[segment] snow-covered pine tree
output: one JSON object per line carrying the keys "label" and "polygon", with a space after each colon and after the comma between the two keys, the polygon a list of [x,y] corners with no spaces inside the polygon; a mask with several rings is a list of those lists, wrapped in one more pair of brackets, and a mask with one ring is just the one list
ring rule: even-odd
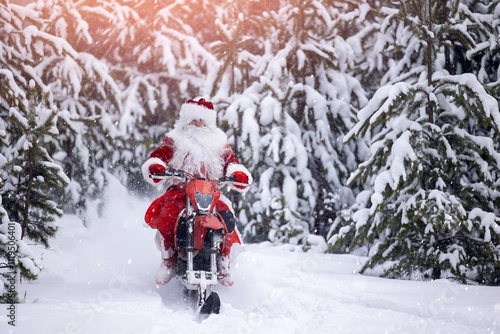
{"label": "snow-covered pine tree", "polygon": [[[26,279],[31,280],[36,279],[39,272],[39,266],[28,246],[21,238],[21,227],[19,223],[10,220],[7,212],[2,203],[2,196],[0,196],[0,303],[10,304],[19,302],[17,289],[11,289],[21,279]],[[0,113],[3,117],[0,117],[0,193],[4,192],[6,186],[4,181],[7,177],[8,170],[6,166],[8,160],[4,155],[11,151],[7,141],[7,130],[9,123],[3,109],[6,106],[4,101],[16,101],[19,97],[14,95],[12,90],[0,89]],[[0,82],[6,83],[10,80],[0,80]]]}
{"label": "snow-covered pine tree", "polygon": [[[28,109],[11,107],[9,111],[9,146],[10,150],[7,156],[7,161],[3,166],[4,185],[0,191],[3,199],[3,204],[10,220],[17,222],[21,225],[21,239],[26,238],[49,247],[49,239],[55,236],[57,228],[53,223],[56,216],[62,216],[62,211],[60,207],[52,198],[52,191],[68,184],[69,180],[59,165],[54,162],[45,147],[52,138],[56,138],[58,133],[55,123],[58,110],[50,109],[48,105],[48,92],[42,92],[31,79],[27,98],[29,102]],[[43,101],[37,101],[39,96],[43,97]]]}
{"label": "snow-covered pine tree", "polygon": [[368,201],[366,196],[353,216],[354,224],[339,233],[337,243],[345,242],[347,233],[356,233],[351,248],[373,244],[363,271],[384,264],[384,276],[417,279],[453,278],[465,282],[471,280],[484,284],[500,285],[500,225],[499,198],[500,154],[497,150],[500,125],[498,102],[485,89],[475,76],[467,73],[452,75],[446,71],[443,47],[447,47],[450,37],[466,49],[476,49],[476,44],[468,32],[477,28],[463,13],[469,10],[461,1],[448,1],[444,12],[443,1],[428,0],[399,2],[399,10],[393,10],[382,26],[394,44],[386,48],[404,51],[395,61],[393,69],[387,76],[389,83],[379,89],[369,103],[359,114],[359,123],[346,135],[346,140],[368,133],[371,139],[371,157],[359,167],[349,181],[357,179],[370,181],[373,191]]}
{"label": "snow-covered pine tree", "polygon": [[20,224],[9,217],[9,213],[12,208],[3,201],[4,194],[16,193],[16,189],[7,181],[10,171],[7,165],[11,158],[12,151],[10,134],[12,125],[9,116],[10,107],[23,108],[27,105],[25,97],[28,90],[28,80],[33,74],[31,65],[37,56],[35,44],[40,43],[37,34],[37,30],[30,27],[30,23],[36,23],[36,13],[27,11],[18,6],[9,6],[8,1],[0,1],[0,51],[0,74],[0,303],[14,303],[19,301],[16,292],[11,290],[11,286],[20,280],[25,279],[31,280],[36,278],[39,271],[37,262],[25,241],[21,239],[22,228]]}
{"label": "snow-covered pine tree", "polygon": [[[234,50],[233,60],[252,59],[245,64],[253,67],[250,78],[260,78],[242,92],[229,97],[229,105],[223,117],[229,124],[231,134],[238,133],[240,138],[235,144],[240,155],[249,160],[252,173],[256,176],[255,186],[247,197],[252,206],[245,208],[246,215],[241,219],[246,223],[245,236],[256,240],[267,237],[276,242],[306,243],[306,236],[313,231],[324,236],[333,220],[323,216],[324,203],[316,200],[327,192],[332,210],[337,212],[344,201],[348,202],[354,200],[350,190],[341,184],[358,163],[352,152],[356,145],[344,146],[339,141],[352,125],[356,106],[365,102],[364,92],[356,79],[349,75],[351,45],[337,35],[341,16],[336,17],[333,4],[324,5],[311,1],[285,1],[279,10],[259,15],[257,27],[268,28],[240,35],[239,41],[254,39],[253,43],[262,49],[253,54],[241,47]],[[243,83],[245,72],[235,66],[235,77]],[[231,33],[230,22],[225,22],[228,41],[236,39]],[[320,216],[326,222],[320,232],[314,221]],[[240,13],[236,18],[240,23],[253,21]],[[225,88],[218,96],[229,90],[231,81],[227,78],[226,84],[219,83]],[[233,48],[235,43],[225,42]],[[268,232],[256,238],[256,235],[263,232]],[[236,25],[232,30],[239,32]]]}
{"label": "snow-covered pine tree", "polygon": [[[314,220],[313,233],[326,237],[343,225],[349,214],[349,209],[360,189],[360,185],[355,183],[349,187],[345,186],[346,180],[368,153],[366,143],[362,138],[345,145],[341,139],[354,126],[357,111],[367,103],[367,94],[360,83],[361,78],[358,74],[357,65],[363,55],[360,40],[366,33],[366,27],[373,10],[366,2],[354,0],[340,3],[334,1],[326,2],[321,6],[313,2],[312,6],[316,7],[316,12],[306,6],[302,11],[312,13],[311,18],[305,17],[308,40],[302,47],[306,61],[305,69],[293,77],[298,83],[300,78],[315,91],[309,88],[302,93],[306,101],[317,100],[313,107],[304,105],[302,125],[303,139],[308,147],[309,159],[309,167],[317,184],[316,195],[317,203],[314,209]],[[298,113],[295,117],[301,119],[300,109],[302,108],[300,101],[297,106]],[[300,53],[297,51],[297,60],[300,65]]]}
{"label": "snow-covered pine tree", "polygon": [[106,180],[107,162],[103,157],[110,156],[113,151],[113,143],[110,139],[117,135],[115,121],[119,119],[120,91],[110,74],[111,70],[108,66],[91,55],[83,52],[77,53],[69,42],[84,50],[86,45],[90,45],[93,41],[89,31],[89,25],[78,11],[82,4],[64,1],[52,1],[50,2],[38,2],[28,5],[37,14],[38,22],[37,26],[42,32],[46,46],[41,52],[33,64],[36,74],[52,92],[51,102],[60,110],[57,125],[60,135],[58,141],[53,142],[50,149],[57,163],[63,166],[66,173],[71,180],[69,186],[58,190],[57,194],[64,204],[64,210],[69,213],[76,213],[86,222],[87,202],[101,196]]}
{"label": "snow-covered pine tree", "polygon": [[[352,69],[353,76],[360,81],[368,96],[372,96],[380,87],[387,83],[387,75],[396,68],[393,58],[397,59],[403,51],[404,46],[399,46],[392,35],[383,33],[387,29],[387,25],[393,21],[385,19],[394,14],[395,9],[387,6],[393,5],[390,0],[372,1],[359,5],[359,11],[349,11],[350,15],[357,14],[354,21],[348,20],[339,26],[340,35],[347,40],[353,47],[354,53],[350,55],[354,60],[355,65]],[[348,186],[355,191],[357,197],[354,203],[338,215],[331,226],[327,237],[330,252],[349,252],[355,229],[351,228],[353,213],[366,206],[372,191],[370,187],[371,181],[369,178],[353,180]],[[359,162],[366,161],[369,157],[369,149],[363,147],[354,153]],[[361,146],[369,140],[357,137]],[[342,241],[337,241],[341,235]],[[328,202],[324,206],[331,206]],[[346,2],[345,7],[351,3]],[[345,15],[340,17],[345,19]]]}
{"label": "snow-covered pine tree", "polygon": [[[254,163],[250,140],[246,129],[251,128],[258,129],[258,125],[255,121],[256,100],[245,89],[255,81],[252,70],[259,56],[262,52],[261,37],[265,35],[262,31],[267,27],[263,23],[262,12],[255,13],[249,10],[250,6],[257,2],[228,2],[221,5],[217,11],[219,15],[215,20],[217,36],[216,41],[210,44],[210,50],[219,61],[209,70],[207,83],[203,91],[207,96],[211,96],[219,113],[219,122],[221,127],[226,133],[235,154],[241,163],[251,170]],[[231,192],[227,194],[240,216],[238,220],[240,230],[244,231],[244,226],[248,221],[246,213],[253,202],[252,191],[242,196],[237,192]],[[252,233],[266,236],[267,232],[261,231],[261,233]]]}

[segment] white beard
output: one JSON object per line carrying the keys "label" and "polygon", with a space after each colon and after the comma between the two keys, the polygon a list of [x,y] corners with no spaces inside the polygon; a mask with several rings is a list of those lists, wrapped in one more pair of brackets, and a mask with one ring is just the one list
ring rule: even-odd
{"label": "white beard", "polygon": [[183,127],[176,127],[166,135],[173,139],[175,145],[173,155],[168,165],[173,168],[177,169],[181,169],[197,177],[203,177],[212,180],[219,178],[223,176],[224,160],[224,154],[227,150],[227,137],[224,132],[217,128],[203,127],[197,127],[193,125],[186,125]]}

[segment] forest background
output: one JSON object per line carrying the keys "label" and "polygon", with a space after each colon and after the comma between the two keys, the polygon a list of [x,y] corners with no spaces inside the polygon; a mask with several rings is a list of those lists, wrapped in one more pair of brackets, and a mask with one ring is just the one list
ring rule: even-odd
{"label": "forest background", "polygon": [[139,168],[175,122],[180,107],[188,98],[203,97],[215,102],[219,125],[227,134],[234,152],[254,176],[254,185],[244,197],[230,193],[238,214],[240,230],[247,242],[289,243],[332,252],[350,252],[370,257],[362,272],[381,266],[386,277],[412,279],[450,278],[465,283],[500,285],[500,110],[500,1],[480,0],[341,0],[267,0],[245,1],[193,0],[68,0],[33,1],[24,6],[8,0],[0,0],[0,272],[4,302],[11,273],[16,271],[18,279],[36,279],[41,263],[29,249],[34,243],[49,247],[50,238],[56,237],[55,217],[75,213],[88,225],[88,209],[103,208],[102,195],[110,178],[118,178],[134,194],[153,198],[160,193],[143,182]]}

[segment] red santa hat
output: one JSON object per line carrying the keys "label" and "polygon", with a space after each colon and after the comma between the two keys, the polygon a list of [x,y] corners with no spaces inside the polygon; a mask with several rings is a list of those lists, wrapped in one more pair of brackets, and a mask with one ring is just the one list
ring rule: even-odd
{"label": "red santa hat", "polygon": [[178,125],[184,126],[188,124],[194,120],[203,120],[207,126],[212,127],[216,126],[216,118],[217,116],[213,106],[212,102],[204,100],[203,98],[198,101],[193,100],[189,100],[184,104],[181,107],[179,120],[177,122]]}

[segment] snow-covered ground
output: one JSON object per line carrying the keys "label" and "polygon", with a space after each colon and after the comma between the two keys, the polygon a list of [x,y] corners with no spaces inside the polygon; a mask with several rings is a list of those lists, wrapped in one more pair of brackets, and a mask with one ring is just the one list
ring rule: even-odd
{"label": "snow-covered ground", "polygon": [[298,252],[291,246],[274,247],[268,244],[245,245],[245,251],[238,256],[233,271],[235,282],[232,288],[217,287],[222,302],[221,313],[202,321],[197,320],[192,309],[182,301],[179,293],[181,285],[176,281],[159,288],[155,285],[154,277],[159,261],[159,254],[153,241],[154,231],[143,225],[143,215],[149,202],[129,197],[123,188],[115,184],[109,190],[107,208],[102,218],[92,217],[89,229],[83,228],[75,217],[69,216],[59,219],[60,231],[50,250],[43,250],[44,269],[36,283],[23,283],[17,290],[23,295],[26,291],[26,302],[16,307],[16,327],[8,325],[6,305],[0,305],[0,333],[58,334],[67,333],[111,334],[180,333],[287,333],[500,333],[500,288],[462,285],[443,280],[431,282],[401,281],[364,276],[357,273],[364,259],[356,256]]}

